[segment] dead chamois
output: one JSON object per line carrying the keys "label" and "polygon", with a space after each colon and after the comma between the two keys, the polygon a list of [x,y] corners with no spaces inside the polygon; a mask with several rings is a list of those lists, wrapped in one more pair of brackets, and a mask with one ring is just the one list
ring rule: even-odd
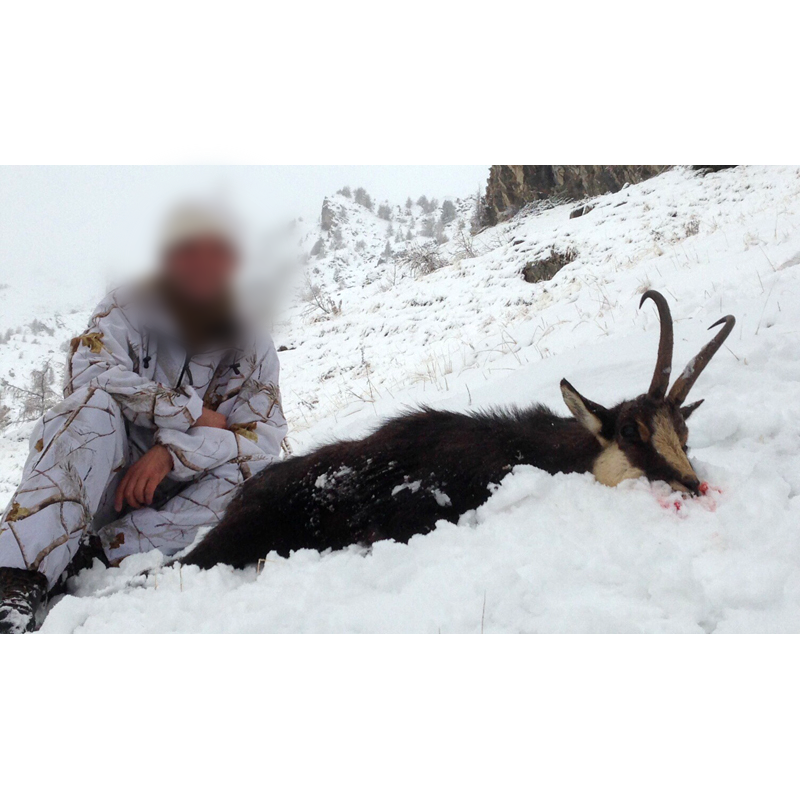
{"label": "dead chamois", "polygon": [[673,325],[667,301],[660,293],[648,290],[642,297],[654,301],[660,316],[660,340],[656,365],[648,392],[608,409],[582,396],[564,379],[560,389],[572,417],[560,417],[544,406],[466,414],[424,409],[396,417],[362,440],[333,443],[305,455],[271,465],[243,485],[220,523],[180,562],[209,568],[221,562],[241,568],[275,551],[283,557],[303,547],[320,551],[390,539],[406,543],[413,534],[428,533],[442,519],[452,522],[489,499],[490,485],[499,483],[517,464],[533,465],[550,473],[591,473],[602,483],[612,487],[626,479],[644,476],[653,481],[665,481],[680,492],[697,493],[700,482],[687,456],[687,419],[703,400],[683,406],[691,387],[734,327],[735,319],[728,315],[713,325],[725,325],[690,363],[668,392],[673,348]]}

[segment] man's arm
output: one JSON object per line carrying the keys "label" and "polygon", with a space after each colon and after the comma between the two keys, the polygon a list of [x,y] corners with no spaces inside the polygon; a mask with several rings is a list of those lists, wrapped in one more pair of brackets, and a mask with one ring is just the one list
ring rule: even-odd
{"label": "man's arm", "polygon": [[[169,450],[162,444],[156,444],[127,470],[116,490],[114,505],[117,512],[121,512],[126,505],[135,509],[152,504],[157,488],[173,469],[173,458]],[[193,427],[203,427],[227,429],[227,421],[223,414],[204,407],[201,415],[195,422]]]}
{"label": "man's arm", "polygon": [[84,386],[93,386],[109,393],[119,404],[125,416],[133,423],[142,427],[172,429],[180,431],[188,430],[202,414],[202,400],[191,387],[175,390],[138,375],[138,361],[143,355],[140,351],[140,335],[125,306],[118,302],[117,293],[111,293],[96,309],[88,329],[81,335],[72,340],[68,362],[68,376],[65,392],[67,396]]}
{"label": "man's arm", "polygon": [[241,364],[248,373],[238,392],[232,397],[223,400],[216,412],[228,422],[226,428],[217,427],[218,417],[208,416],[214,428],[199,424],[185,432],[163,429],[157,432],[155,441],[166,446],[172,456],[173,468],[169,474],[172,479],[182,481],[194,480],[200,474],[230,461],[237,462],[245,479],[279,457],[282,443],[288,428],[281,406],[279,387],[279,362],[273,343],[265,342],[262,353],[256,353]]}

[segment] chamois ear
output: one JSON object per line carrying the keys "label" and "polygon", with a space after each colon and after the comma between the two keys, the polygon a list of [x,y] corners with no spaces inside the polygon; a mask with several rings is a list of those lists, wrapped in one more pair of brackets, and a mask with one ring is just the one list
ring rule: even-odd
{"label": "chamois ear", "polygon": [[563,399],[572,414],[584,427],[598,438],[603,439],[602,432],[610,421],[611,414],[606,408],[589,400],[581,395],[567,380],[563,379],[560,384]]}
{"label": "chamois ear", "polygon": [[684,420],[688,420],[692,413],[704,402],[704,398],[685,406],[681,407],[680,410]]}

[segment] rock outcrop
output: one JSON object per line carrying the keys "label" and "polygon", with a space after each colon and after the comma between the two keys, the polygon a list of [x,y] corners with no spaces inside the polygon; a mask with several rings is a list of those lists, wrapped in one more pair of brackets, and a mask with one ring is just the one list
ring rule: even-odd
{"label": "rock outcrop", "polygon": [[320,222],[320,227],[322,231],[330,231],[334,224],[335,218],[335,212],[328,198],[325,198],[322,206]]}
{"label": "rock outcrop", "polygon": [[493,224],[513,214],[528,203],[550,197],[564,197],[570,199],[578,199],[617,191],[627,184],[639,182],[659,174],[666,169],[668,165],[495,165],[491,167],[485,199],[484,214],[486,224]]}

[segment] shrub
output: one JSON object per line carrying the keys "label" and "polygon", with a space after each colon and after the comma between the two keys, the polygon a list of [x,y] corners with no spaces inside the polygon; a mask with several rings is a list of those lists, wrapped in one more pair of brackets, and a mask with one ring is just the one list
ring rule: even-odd
{"label": "shrub", "polygon": [[437,246],[434,242],[431,242],[420,245],[411,245],[398,259],[404,266],[408,267],[412,275],[417,276],[429,274],[447,265],[447,261],[442,256]]}
{"label": "shrub", "polygon": [[341,300],[337,303],[333,298],[318,285],[312,282],[310,276],[306,273],[306,287],[301,298],[308,304],[310,310],[319,310],[329,316],[335,316],[341,314],[342,308],[342,304]]}
{"label": "shrub", "polygon": [[461,229],[455,239],[457,247],[453,257],[457,260],[465,258],[474,258],[478,255],[475,246],[475,242],[472,236],[467,234],[464,229]]}

